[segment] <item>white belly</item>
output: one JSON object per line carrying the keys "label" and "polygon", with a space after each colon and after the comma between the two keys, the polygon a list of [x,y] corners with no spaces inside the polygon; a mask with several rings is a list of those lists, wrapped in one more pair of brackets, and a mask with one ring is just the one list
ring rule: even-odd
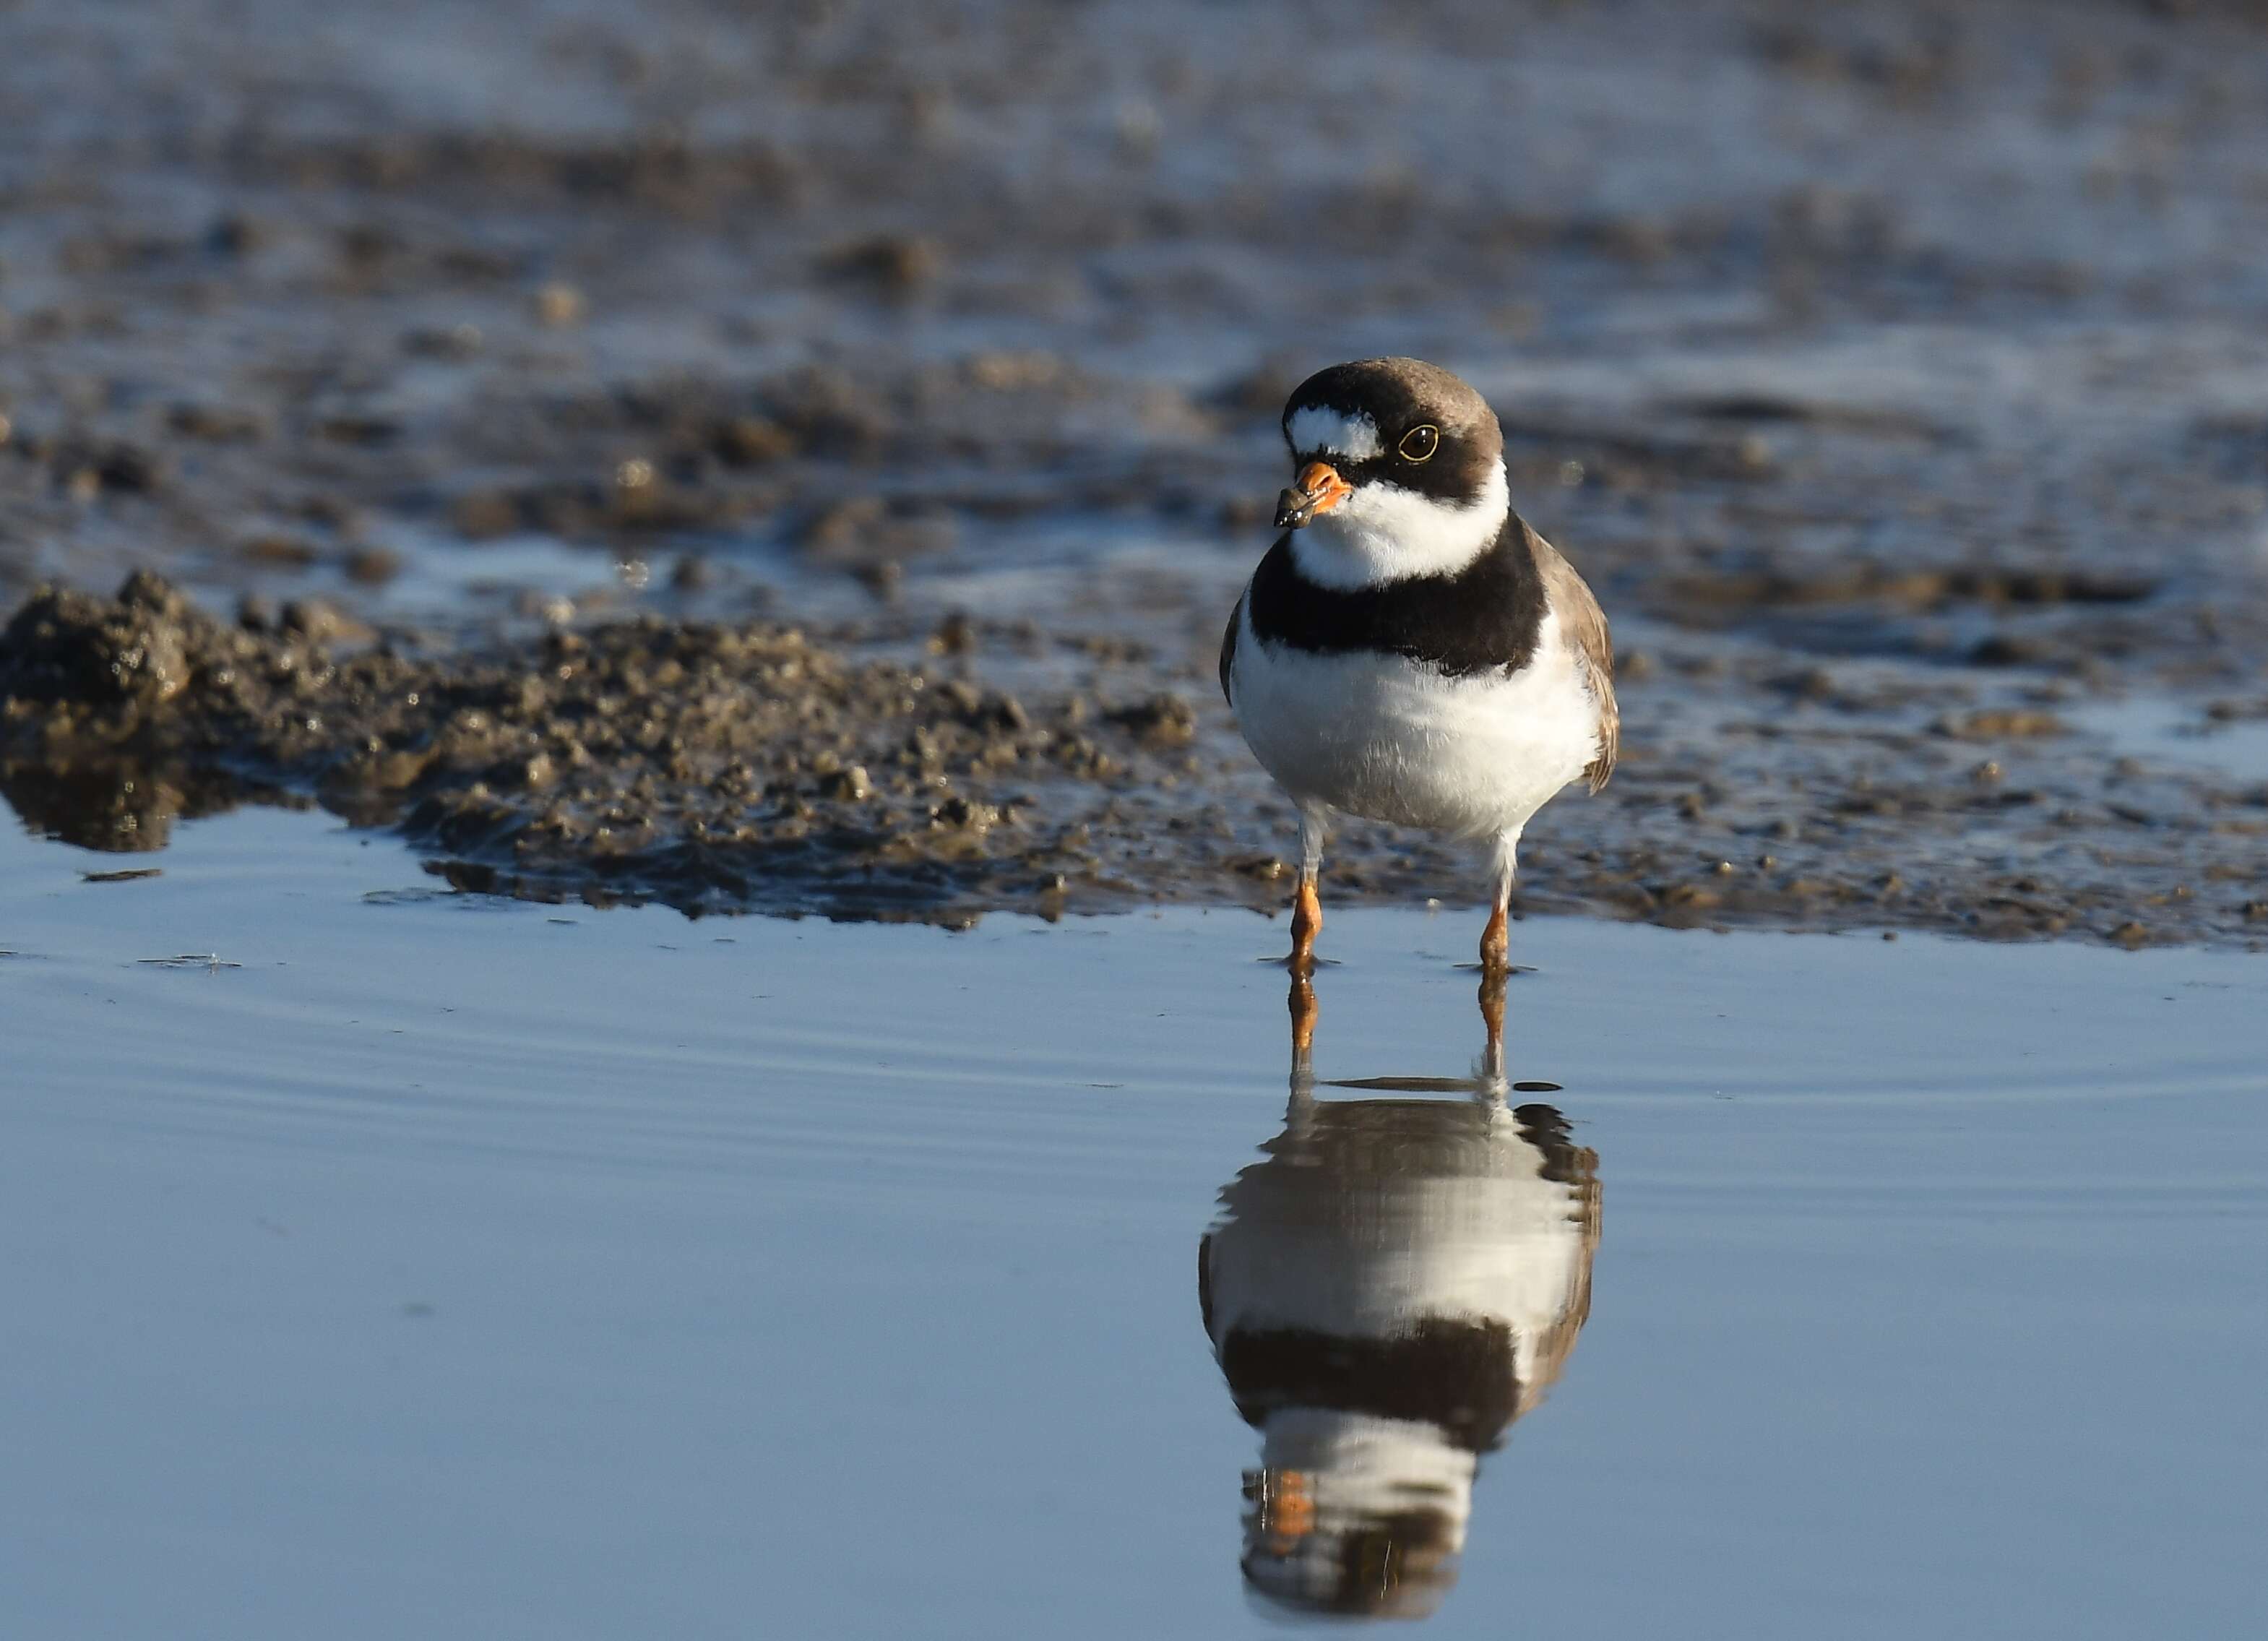
{"label": "white belly", "polygon": [[1299,1329],[1340,1338],[1388,1340],[1407,1336],[1426,1317],[1502,1322],[1511,1333],[1513,1359],[1505,1365],[1523,1387],[1539,1384],[1536,1351],[1583,1302],[1591,1257],[1578,1188],[1541,1177],[1542,1155],[1519,1137],[1505,1137],[1485,1160],[1491,1173],[1425,1178],[1363,1177],[1272,1162],[1247,1171],[1222,1194],[1226,1215],[1204,1244],[1212,1308],[1210,1331],[1217,1345],[1233,1330]]}
{"label": "white belly", "polygon": [[1233,701],[1241,732],[1261,764],[1294,798],[1381,820],[1471,838],[1515,834],[1545,802],[1579,776],[1598,753],[1598,710],[1554,614],[1545,618],[1531,666],[1511,676],[1493,673],[1454,678],[1399,657],[1363,653],[1318,654],[1263,644],[1243,617],[1233,663]]}

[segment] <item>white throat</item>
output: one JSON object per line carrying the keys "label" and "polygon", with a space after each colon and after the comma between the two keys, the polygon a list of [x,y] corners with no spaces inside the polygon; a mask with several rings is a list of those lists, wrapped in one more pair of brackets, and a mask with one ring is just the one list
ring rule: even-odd
{"label": "white throat", "polygon": [[1375,481],[1359,485],[1346,500],[1292,535],[1292,552],[1302,576],[1322,585],[1351,591],[1415,577],[1453,573],[1467,566],[1495,541],[1510,511],[1508,485],[1500,462],[1491,468],[1481,494],[1470,504],[1447,504],[1414,491]]}

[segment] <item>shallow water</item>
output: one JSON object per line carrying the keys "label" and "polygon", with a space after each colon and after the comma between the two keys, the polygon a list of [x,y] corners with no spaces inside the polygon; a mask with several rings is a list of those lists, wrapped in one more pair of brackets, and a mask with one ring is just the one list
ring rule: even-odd
{"label": "shallow water", "polygon": [[[1263,1258],[1211,1262],[1214,1319],[1416,1306],[1454,1288],[1512,1320],[1523,1390],[1471,1485],[1462,1559],[1391,1531],[1338,1546],[1437,1633],[2242,1635],[2268,1616],[2257,1572],[2268,1346],[2268,1108],[2259,1098],[2268,970],[2243,954],[1690,933],[1551,919],[1519,926],[1505,1070],[1519,1118],[1459,1089],[1483,1047],[1466,916],[1361,910],[1331,917],[1308,1092],[1290,1085],[1280,924],[1226,912],[936,930],[543,908],[434,894],[403,854],[313,815],[258,811],[183,827],[155,879],[83,881],[118,861],[8,833],[0,854],[0,978],[13,1065],[0,1106],[0,1301],[16,1321],[0,1362],[11,1430],[0,1534],[16,1549],[0,1606],[10,1635],[1240,1635],[1264,1624],[1244,1586],[1246,1473],[1269,1498],[1258,1560],[1335,1531],[1365,1454],[1318,1454],[1317,1428],[1360,1429],[1453,1517],[1472,1465],[1414,1406],[1382,1436],[1349,1409],[1360,1350],[1243,1384],[1269,1432],[1241,1422],[1200,1318],[1197,1251],[1239,1173],[1233,1230]],[[1440,1078],[1430,1095],[1331,1081]]]}
{"label": "shallow water", "polygon": [[2118,754],[2208,769],[2240,782],[2268,782],[2268,717],[2220,722],[2201,710],[2147,695],[2139,698],[2084,703],[2068,715],[2075,726],[2106,737],[2111,749]]}

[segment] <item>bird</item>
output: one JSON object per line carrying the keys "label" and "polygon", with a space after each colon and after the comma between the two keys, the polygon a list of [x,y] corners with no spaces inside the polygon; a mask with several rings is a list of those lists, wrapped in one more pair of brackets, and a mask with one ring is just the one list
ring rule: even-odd
{"label": "bird", "polygon": [[1480,393],[1447,369],[1411,357],[1380,357],[1335,364],[1307,378],[1288,397],[1280,423],[1295,475],[1278,498],[1276,540],[1235,602],[1220,646],[1219,682],[1249,750],[1297,808],[1300,860],[1292,919],[1293,974],[1311,972],[1322,913],[1318,886],[1329,824],[1341,813],[1487,844],[1494,871],[1492,908],[1479,946],[1483,972],[1508,970],[1508,907],[1523,828],[1544,804],[1579,778],[1595,794],[1614,772],[1621,731],[1609,621],[1580,574],[1512,509],[1499,420]]}
{"label": "bird", "polygon": [[1291,1091],[1283,1129],[1219,1195],[1217,1216],[1198,1246],[1198,1314],[1239,1415],[1260,1435],[1259,1466],[1246,1472],[1241,1566],[1248,1589],[1267,1607],[1295,1613],[1418,1617],[1439,1605],[1456,1578],[1481,1463],[1558,1380],[1590,1314],[1593,1266],[1602,1225],[1598,1154],[1573,1143],[1567,1116],[1547,1104],[1508,1105],[1500,1035],[1501,979],[1481,995],[1489,1044],[1472,1078],[1384,1078],[1336,1084],[1366,1097],[1319,1100],[1311,1055],[1316,1006],[1309,982],[1293,980]]}

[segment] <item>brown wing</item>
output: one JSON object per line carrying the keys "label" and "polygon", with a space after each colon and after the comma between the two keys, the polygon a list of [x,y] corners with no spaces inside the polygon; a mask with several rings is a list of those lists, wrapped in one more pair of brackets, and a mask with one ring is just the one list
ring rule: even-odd
{"label": "brown wing", "polygon": [[1238,630],[1243,612],[1243,595],[1241,594],[1231,612],[1223,637],[1219,653],[1219,681],[1225,699],[1233,707],[1231,680]]}
{"label": "brown wing", "polygon": [[1584,772],[1592,793],[1602,788],[1612,774],[1618,755],[1619,713],[1613,682],[1613,657],[1609,622],[1592,592],[1574,568],[1554,547],[1531,532],[1530,536],[1551,608],[1556,610],[1586,672],[1587,681],[1598,704],[1600,751]]}

